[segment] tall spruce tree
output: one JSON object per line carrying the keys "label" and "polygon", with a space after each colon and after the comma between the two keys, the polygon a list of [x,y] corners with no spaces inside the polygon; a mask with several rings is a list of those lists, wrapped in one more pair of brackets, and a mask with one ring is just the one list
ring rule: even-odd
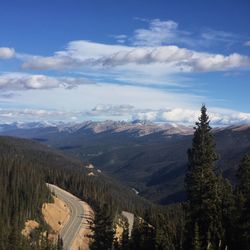
{"label": "tall spruce tree", "polygon": [[104,204],[102,208],[98,207],[95,210],[95,217],[92,228],[94,234],[92,237],[93,240],[90,246],[90,250],[111,250],[113,245],[114,238],[114,234],[113,223],[112,217],[107,205],[108,204]]}
{"label": "tall spruce tree", "polygon": [[192,249],[195,250],[201,250],[200,242],[199,229],[197,223],[195,223],[194,234],[193,242],[192,245]]}
{"label": "tall spruce tree", "polygon": [[210,122],[205,105],[203,105],[201,109],[201,115],[198,122],[196,122],[196,127],[194,127],[194,135],[192,143],[192,147],[188,150],[188,168],[185,179],[185,186],[187,194],[187,203],[185,207],[186,213],[186,232],[185,249],[192,249],[192,243],[197,242],[195,238],[199,235],[200,249],[206,249],[212,245],[215,250],[219,244],[220,236],[220,220],[218,186],[218,179],[215,173],[215,169],[214,164],[218,157],[215,150],[215,143],[211,131]]}
{"label": "tall spruce tree", "polygon": [[170,237],[172,236],[170,231],[172,230],[170,229],[166,219],[163,214],[158,214],[156,228],[155,237],[156,245],[156,249],[159,250],[173,250],[177,248],[174,245],[173,239]]}
{"label": "tall spruce tree", "polygon": [[220,217],[222,229],[221,230],[221,241],[220,243],[221,249],[226,249],[227,246],[229,249],[233,249],[232,244],[234,240],[235,237],[234,232],[234,228],[235,222],[236,224],[234,213],[235,215],[235,200],[233,190],[233,188],[229,180],[226,179],[225,180],[221,174],[218,178],[219,182],[220,205],[221,219]]}
{"label": "tall spruce tree", "polygon": [[237,188],[236,186],[237,211],[238,213],[236,233],[237,237],[236,244],[234,245],[237,245],[237,249],[250,249],[250,157],[247,155],[245,155],[242,160],[239,167],[237,175],[238,181]]}

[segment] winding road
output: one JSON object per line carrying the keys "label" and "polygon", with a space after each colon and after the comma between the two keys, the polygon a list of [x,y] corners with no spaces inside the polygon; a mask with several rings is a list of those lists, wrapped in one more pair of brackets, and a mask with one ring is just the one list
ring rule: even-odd
{"label": "winding road", "polygon": [[55,194],[58,198],[63,200],[68,206],[71,212],[70,217],[67,223],[62,229],[60,233],[60,237],[62,238],[63,242],[64,250],[70,250],[70,249],[75,238],[80,229],[83,219],[84,212],[83,207],[81,203],[81,200],[71,194],[60,188],[56,186],[51,184],[47,184],[51,191],[55,193]]}

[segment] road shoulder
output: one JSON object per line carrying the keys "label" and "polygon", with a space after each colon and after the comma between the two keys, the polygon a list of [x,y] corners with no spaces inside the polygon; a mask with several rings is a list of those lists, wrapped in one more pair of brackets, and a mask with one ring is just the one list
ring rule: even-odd
{"label": "road shoulder", "polygon": [[84,214],[80,229],[74,241],[70,250],[89,250],[90,238],[87,236],[92,234],[92,232],[90,228],[90,222],[93,221],[94,216],[94,212],[93,210],[87,202],[81,201],[82,207],[83,205]]}

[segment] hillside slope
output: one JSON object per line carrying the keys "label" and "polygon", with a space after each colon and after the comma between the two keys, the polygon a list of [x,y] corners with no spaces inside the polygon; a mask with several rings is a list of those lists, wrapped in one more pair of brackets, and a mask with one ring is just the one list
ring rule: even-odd
{"label": "hillside slope", "polygon": [[[140,195],[162,204],[167,204],[183,200],[185,196],[183,189],[183,181],[186,167],[187,157],[186,153],[191,144],[192,134],[192,129],[183,126],[159,125],[140,123],[110,122],[101,123],[91,122],[75,125],[45,126],[33,126],[19,127],[15,125],[2,128],[2,133],[35,139],[60,150],[67,154],[92,163],[99,169],[125,183],[130,187],[139,191]],[[250,126],[246,125],[242,125],[217,129],[213,129],[220,158],[217,165],[227,178],[233,179],[234,173],[240,159],[244,153],[250,152]]]}
{"label": "hillside slope", "polygon": [[[135,210],[142,210],[151,205],[150,203],[137,196],[133,190],[94,169],[89,169],[80,161],[69,156],[65,156],[59,151],[35,141],[11,137],[0,136],[0,155],[10,155],[13,159],[13,154],[16,159],[23,159],[35,168],[42,172],[44,176],[44,181],[55,184],[79,197],[93,205],[99,203],[111,203],[110,207],[122,210],[127,209],[128,211]],[[91,171],[95,175],[88,175]]]}

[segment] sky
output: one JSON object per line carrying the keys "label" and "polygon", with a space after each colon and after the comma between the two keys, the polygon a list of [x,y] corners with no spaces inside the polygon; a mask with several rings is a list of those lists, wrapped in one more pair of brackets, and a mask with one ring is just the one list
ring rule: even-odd
{"label": "sky", "polygon": [[250,123],[250,29],[250,0],[213,0],[207,1],[191,0],[187,1],[149,0],[145,1],[139,0],[52,0],[1,0],[0,9],[0,123],[41,121],[52,122],[81,122],[87,120],[147,120],[153,122],[162,122],[191,124],[197,119],[201,105],[206,104],[212,123],[219,126]]}

